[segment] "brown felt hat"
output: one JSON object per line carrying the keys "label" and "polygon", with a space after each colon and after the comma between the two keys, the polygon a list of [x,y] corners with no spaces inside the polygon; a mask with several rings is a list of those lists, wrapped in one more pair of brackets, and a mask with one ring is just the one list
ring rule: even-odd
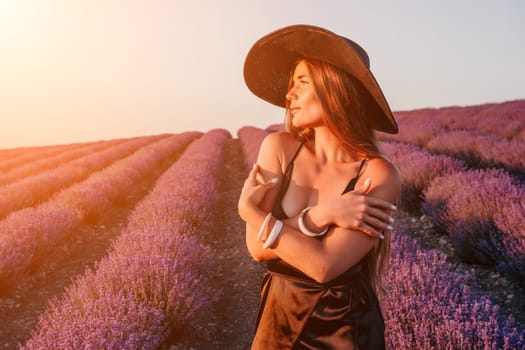
{"label": "brown felt hat", "polygon": [[292,25],[272,32],[258,40],[252,47],[248,53],[244,65],[244,79],[249,89],[257,96],[277,106],[286,107],[286,97],[290,75],[296,64],[301,58],[313,59],[329,63],[348,73],[360,81],[382,112],[369,115],[372,128],[381,131],[394,134],[398,132],[398,127],[391,110],[378,83],[370,70],[369,58],[365,50],[354,41],[336,34],[323,28],[310,25]]}

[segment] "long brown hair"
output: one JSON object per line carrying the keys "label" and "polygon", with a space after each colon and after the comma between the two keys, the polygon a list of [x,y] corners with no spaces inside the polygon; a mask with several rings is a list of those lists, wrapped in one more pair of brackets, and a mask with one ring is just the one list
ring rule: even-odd
{"label": "long brown hair", "polygon": [[[345,72],[330,64],[316,60],[304,59],[299,62],[304,62],[307,66],[317,94],[324,110],[324,123],[335,136],[343,148],[352,153],[356,153],[370,158],[383,157],[377,146],[373,129],[368,121],[371,115],[375,113],[382,113],[368,92],[358,80]],[[382,289],[381,276],[386,267],[390,253],[390,234],[384,231],[385,239],[379,241],[378,245],[370,251],[362,261],[365,273],[369,281],[376,291]],[[285,129],[300,140],[313,140],[314,136],[313,130],[298,128],[292,125],[291,116],[287,107],[285,122]],[[294,80],[290,78],[289,91]]]}

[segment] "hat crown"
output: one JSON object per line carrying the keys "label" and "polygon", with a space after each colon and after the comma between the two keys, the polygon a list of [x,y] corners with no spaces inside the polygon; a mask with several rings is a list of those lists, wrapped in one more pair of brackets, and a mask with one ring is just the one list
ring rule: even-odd
{"label": "hat crown", "polygon": [[370,69],[370,61],[369,57],[367,53],[360,45],[353,41],[345,37],[342,36],[338,36],[342,39],[351,47],[368,69]]}

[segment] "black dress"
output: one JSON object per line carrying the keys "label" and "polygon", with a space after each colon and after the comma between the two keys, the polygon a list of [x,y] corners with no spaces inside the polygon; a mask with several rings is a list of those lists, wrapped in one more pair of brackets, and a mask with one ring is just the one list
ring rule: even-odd
{"label": "black dress", "polygon": [[[252,350],[297,349],[357,349],[366,350],[385,349],[384,330],[384,322],[376,295],[365,275],[362,262],[358,263],[330,282],[319,283],[280,259],[267,261],[268,272],[263,279],[255,336],[252,345]],[[303,144],[302,143],[287,167],[277,199],[272,209],[273,216],[280,220],[288,218],[280,205],[288,187],[293,169],[293,163]],[[366,159],[361,164],[358,173],[348,184],[343,193],[353,190]]]}

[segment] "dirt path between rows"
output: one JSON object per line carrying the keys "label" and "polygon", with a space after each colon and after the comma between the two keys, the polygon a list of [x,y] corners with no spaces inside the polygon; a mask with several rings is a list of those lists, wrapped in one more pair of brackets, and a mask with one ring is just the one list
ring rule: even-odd
{"label": "dirt path between rows", "polygon": [[222,292],[214,310],[210,310],[210,316],[204,324],[195,326],[195,330],[190,334],[186,334],[173,340],[173,344],[168,344],[167,349],[171,350],[212,349],[249,349],[253,335],[261,282],[265,269],[264,264],[256,263],[250,256],[246,248],[244,241],[245,234],[244,223],[240,218],[237,211],[237,202],[246,173],[244,166],[244,158],[239,140],[235,139],[230,139],[227,144],[223,158],[223,169],[220,176],[219,197],[213,210],[215,218],[212,224],[204,228],[207,239],[205,243],[209,244],[213,251],[211,259],[214,267],[214,278],[210,283]]}
{"label": "dirt path between rows", "polygon": [[127,224],[127,218],[136,205],[149,191],[155,184],[159,177],[180,155],[180,151],[163,160],[161,164],[150,172],[147,177],[126,193],[126,198],[113,205],[97,223],[89,225],[83,225],[70,235],[75,238],[60,245],[50,257],[43,263],[19,278],[14,287],[0,295],[0,349],[17,349],[28,340],[40,314],[44,311],[50,300],[63,294],[73,277],[80,275],[89,267],[106,255],[113,240],[120,234]]}

